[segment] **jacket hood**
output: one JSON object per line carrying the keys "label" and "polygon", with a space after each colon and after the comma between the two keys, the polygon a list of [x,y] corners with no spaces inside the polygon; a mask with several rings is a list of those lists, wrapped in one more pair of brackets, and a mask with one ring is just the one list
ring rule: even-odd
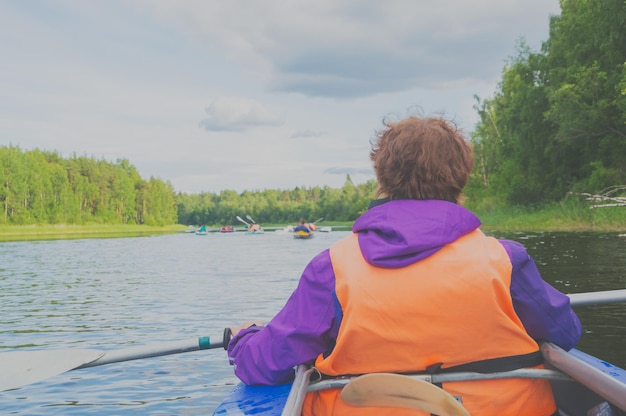
{"label": "jacket hood", "polygon": [[352,231],[358,234],[358,240],[363,257],[370,264],[378,267],[391,268],[398,268],[403,267],[430,256],[439,250],[445,245],[476,229],[481,225],[480,221],[473,213],[459,205],[450,202],[439,200],[393,200],[375,205],[378,201],[374,201],[368,210],[353,225]]}

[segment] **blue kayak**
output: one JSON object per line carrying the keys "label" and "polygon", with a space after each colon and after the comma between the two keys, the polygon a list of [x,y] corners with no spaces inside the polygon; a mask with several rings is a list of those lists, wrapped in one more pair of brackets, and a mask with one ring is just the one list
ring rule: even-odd
{"label": "blue kayak", "polygon": [[292,386],[292,383],[275,386],[247,386],[242,383],[238,383],[223,401],[213,414],[214,415],[281,415]]}
{"label": "blue kayak", "polygon": [[[550,379],[553,389],[557,405],[562,415],[575,416],[599,415],[624,415],[626,411],[626,370],[576,349],[567,352],[552,344],[544,343],[541,348],[546,362],[546,370],[528,369],[514,370],[510,372],[485,374],[473,373],[451,373],[429,376],[432,382],[438,382],[505,378],[509,377],[540,378]],[[358,378],[350,379],[327,380],[309,384],[309,373],[302,370],[300,365],[293,383],[275,386],[247,386],[242,383],[238,384],[227,396],[212,415],[228,416],[235,415],[276,416],[299,415],[304,391],[319,390],[326,388],[342,388]],[[423,382],[427,376],[403,376]]]}

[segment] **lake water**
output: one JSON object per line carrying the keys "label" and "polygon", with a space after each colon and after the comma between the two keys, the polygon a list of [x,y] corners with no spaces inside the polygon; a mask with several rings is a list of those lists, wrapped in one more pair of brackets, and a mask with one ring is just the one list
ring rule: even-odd
{"label": "lake water", "polygon": [[[279,310],[297,283],[301,271],[313,256],[348,233],[347,232],[318,233],[312,240],[294,240],[289,233],[267,233],[261,236],[238,233],[201,236],[186,233],[148,237],[0,243],[0,353],[22,349],[51,349],[88,348],[103,351],[164,342],[192,339],[206,335],[221,338],[223,328],[253,318],[268,320]],[[20,415],[146,414],[153,415],[209,415],[237,381],[222,348],[133,361],[68,372],[16,390],[0,392],[0,413]],[[626,239],[615,234],[544,233],[491,234],[498,237],[511,238],[524,243],[537,262],[545,278],[561,291],[570,293],[626,288]],[[626,303],[611,305],[581,307],[576,309],[586,329],[579,348],[626,368]]]}

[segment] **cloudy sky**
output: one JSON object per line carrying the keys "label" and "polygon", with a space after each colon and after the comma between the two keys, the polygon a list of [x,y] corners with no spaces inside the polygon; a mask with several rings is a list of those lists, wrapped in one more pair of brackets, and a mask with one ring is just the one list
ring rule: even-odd
{"label": "cloudy sky", "polygon": [[0,9],[0,145],[17,145],[23,150],[39,149],[58,152],[66,158],[74,154],[115,162],[119,158],[128,159],[144,179],[154,177],[171,182],[176,191],[188,193],[274,189],[319,186],[341,187],[348,173],[356,184],[374,178],[368,156],[370,143],[385,116],[396,118],[417,112],[424,115],[443,113],[469,132],[477,121],[473,96],[491,97],[496,89],[502,69],[522,38],[536,51],[548,37],[549,16],[560,13],[558,0],[289,0],[1,0]]}

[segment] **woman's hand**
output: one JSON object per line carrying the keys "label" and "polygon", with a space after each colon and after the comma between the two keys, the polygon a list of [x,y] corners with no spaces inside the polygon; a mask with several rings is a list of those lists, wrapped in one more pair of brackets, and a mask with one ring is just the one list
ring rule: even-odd
{"label": "woman's hand", "polygon": [[253,326],[264,326],[264,322],[257,320],[253,320],[251,321],[247,321],[239,325],[234,327],[230,327],[230,330],[232,334],[232,337],[235,337],[241,330],[249,328]]}

